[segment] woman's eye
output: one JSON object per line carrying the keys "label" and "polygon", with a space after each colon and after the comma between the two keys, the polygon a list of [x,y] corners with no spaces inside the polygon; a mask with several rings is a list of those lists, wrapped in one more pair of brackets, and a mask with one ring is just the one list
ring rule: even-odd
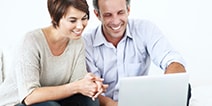
{"label": "woman's eye", "polygon": [[77,21],[75,20],[70,20],[71,23],[75,23]]}
{"label": "woman's eye", "polygon": [[89,18],[86,17],[84,18],[81,19],[83,20],[87,20]]}
{"label": "woman's eye", "polygon": [[86,16],[81,19],[83,20],[87,20],[88,18],[88,16]]}

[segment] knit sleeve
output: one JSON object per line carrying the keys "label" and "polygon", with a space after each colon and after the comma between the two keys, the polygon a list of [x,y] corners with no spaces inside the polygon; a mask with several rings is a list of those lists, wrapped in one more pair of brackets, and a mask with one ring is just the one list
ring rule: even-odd
{"label": "knit sleeve", "polygon": [[75,53],[75,58],[74,62],[75,60],[73,67],[73,72],[70,82],[72,82],[83,78],[87,72],[86,70],[85,57],[85,47],[83,42],[81,38],[80,40],[77,40],[75,46],[76,50],[74,50],[78,52]]}
{"label": "knit sleeve", "polygon": [[16,79],[18,88],[19,98],[20,102],[22,102],[24,98],[32,92],[35,88],[40,87],[39,79],[40,71],[39,59],[39,55],[38,50],[36,46],[36,42],[33,36],[34,33],[27,33],[22,42],[20,45],[20,48],[17,55],[17,60],[15,65]]}

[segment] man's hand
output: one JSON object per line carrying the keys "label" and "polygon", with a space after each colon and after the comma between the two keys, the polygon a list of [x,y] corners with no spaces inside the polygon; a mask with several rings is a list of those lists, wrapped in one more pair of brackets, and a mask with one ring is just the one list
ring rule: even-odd
{"label": "man's hand", "polygon": [[186,72],[185,67],[181,64],[177,62],[171,62],[173,63],[169,64],[165,71],[165,74],[173,73],[177,73]]}

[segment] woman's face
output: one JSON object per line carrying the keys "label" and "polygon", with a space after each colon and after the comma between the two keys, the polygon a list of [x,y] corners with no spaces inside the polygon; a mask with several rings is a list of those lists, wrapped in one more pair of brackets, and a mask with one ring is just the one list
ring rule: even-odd
{"label": "woman's face", "polygon": [[87,25],[88,19],[88,15],[84,12],[77,9],[71,6],[68,9],[66,14],[60,19],[59,23],[59,27],[57,27],[58,32],[59,30],[60,35],[67,37],[71,39],[78,39],[80,38],[82,33],[84,29]]}

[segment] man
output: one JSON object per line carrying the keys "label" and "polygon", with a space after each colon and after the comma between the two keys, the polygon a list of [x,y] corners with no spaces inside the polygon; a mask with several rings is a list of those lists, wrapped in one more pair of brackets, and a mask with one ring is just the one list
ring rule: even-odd
{"label": "man", "polygon": [[165,74],[171,73],[175,73],[186,72],[184,65],[184,61],[178,52],[174,50],[157,27],[153,24],[149,22],[144,20],[134,19],[128,19],[130,11],[130,0],[93,0],[94,10],[95,14],[102,24],[89,32],[85,33],[84,37],[86,45],[86,54],[88,70],[92,72],[98,76],[104,78],[104,83],[110,85],[104,95],[100,95],[99,98],[101,106],[117,106],[118,102],[118,87],[119,79],[124,77],[137,76],[147,75],[151,60],[158,66],[165,71]]}

